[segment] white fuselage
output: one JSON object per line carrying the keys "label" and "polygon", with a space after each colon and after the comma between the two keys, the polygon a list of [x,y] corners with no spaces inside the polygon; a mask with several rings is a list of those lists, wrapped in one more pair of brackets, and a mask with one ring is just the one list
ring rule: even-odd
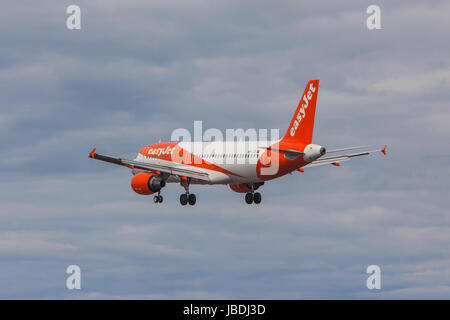
{"label": "white fuselage", "polygon": [[[257,163],[267,147],[278,141],[219,141],[217,142],[183,142],[177,143],[177,147],[168,147],[170,149],[158,148],[162,150],[155,156],[150,156],[139,153],[135,159],[137,161],[177,168],[182,168],[207,173],[211,184],[228,184],[233,183],[256,182],[262,181],[257,174]],[[179,178],[175,176],[169,176],[167,182],[180,182]],[[205,184],[205,181],[196,181],[195,179],[190,183],[196,183]]]}

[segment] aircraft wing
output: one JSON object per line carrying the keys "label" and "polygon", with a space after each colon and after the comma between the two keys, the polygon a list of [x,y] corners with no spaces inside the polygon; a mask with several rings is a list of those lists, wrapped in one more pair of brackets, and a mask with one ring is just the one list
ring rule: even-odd
{"label": "aircraft wing", "polygon": [[[372,150],[356,153],[341,155],[333,157],[324,158],[313,161],[307,165],[306,165],[302,168],[318,166],[322,165],[331,164],[333,164],[339,166],[339,162],[347,161],[354,157],[368,155],[375,152],[382,152],[385,156],[386,152],[386,146],[387,148],[386,144],[383,148],[375,150]],[[346,150],[350,150],[354,148],[346,148]],[[359,147],[353,147],[356,148],[361,148]]]}
{"label": "aircraft wing", "polygon": [[156,164],[152,164],[130,160],[112,157],[95,153],[95,148],[89,153],[89,158],[107,162],[127,167],[131,169],[138,169],[150,171],[156,173],[157,171],[173,175],[180,176],[197,179],[205,181],[210,182],[209,175],[206,173],[187,169],[161,165]]}

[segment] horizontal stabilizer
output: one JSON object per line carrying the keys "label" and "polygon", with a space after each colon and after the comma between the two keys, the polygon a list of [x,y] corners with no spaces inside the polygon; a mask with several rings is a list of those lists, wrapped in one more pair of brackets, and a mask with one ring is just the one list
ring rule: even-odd
{"label": "horizontal stabilizer", "polygon": [[327,150],[327,153],[331,153],[345,151],[358,149],[367,148],[371,146],[369,145],[365,145],[367,146],[362,146],[350,147],[335,149]]}
{"label": "horizontal stabilizer", "polygon": [[362,152],[350,154],[341,155],[333,157],[323,158],[321,158],[312,162],[302,168],[309,167],[319,166],[321,165],[339,163],[345,161],[347,161],[354,157],[362,156],[377,152],[382,152],[385,156],[386,154],[386,146],[387,148],[386,144],[383,148],[374,150],[370,150]]}

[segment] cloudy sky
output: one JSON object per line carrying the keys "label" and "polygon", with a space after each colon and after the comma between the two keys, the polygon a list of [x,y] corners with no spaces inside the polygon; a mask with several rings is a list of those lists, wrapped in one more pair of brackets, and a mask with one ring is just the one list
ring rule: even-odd
{"label": "cloudy sky", "polygon": [[[3,1],[0,22],[0,298],[231,298],[318,299],[450,298],[449,138],[450,132],[450,3],[446,1],[192,1],[97,0],[59,1]],[[378,154],[344,163],[339,167],[317,167],[267,183],[262,189],[262,206],[246,206],[242,196],[223,186],[190,188],[198,195],[196,207],[180,207],[178,198],[183,189],[177,184],[164,188],[164,205],[153,205],[151,197],[138,196],[130,189],[130,172],[124,168],[90,160],[86,155],[96,145],[98,152],[132,158],[143,145],[170,138],[173,128],[192,128],[194,120],[203,120],[204,128],[278,128],[285,131],[308,79],[320,78],[314,141],[329,148],[368,144],[378,147],[388,143],[388,156]],[[373,264],[381,266],[383,290],[375,292],[366,289],[366,267]],[[66,267],[72,264],[81,266],[83,290],[66,290]],[[375,3],[381,7],[382,30],[366,29],[366,7]],[[81,30],[66,29],[66,7],[74,3],[82,8]]]}

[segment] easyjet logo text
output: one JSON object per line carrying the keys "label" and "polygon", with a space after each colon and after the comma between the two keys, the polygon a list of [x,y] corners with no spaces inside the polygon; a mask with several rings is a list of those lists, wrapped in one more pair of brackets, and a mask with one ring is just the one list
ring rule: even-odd
{"label": "easyjet logo text", "polygon": [[156,155],[158,156],[162,155],[169,154],[172,152],[172,148],[169,146],[165,148],[150,148],[147,153],[149,155]]}
{"label": "easyjet logo text", "polygon": [[313,85],[313,83],[311,83],[309,87],[309,88],[308,92],[304,94],[301,101],[301,105],[293,124],[290,130],[290,135],[293,136],[295,135],[296,131],[297,130],[302,119],[305,118],[306,114],[306,110],[309,104],[310,99],[311,100],[316,89]]}

